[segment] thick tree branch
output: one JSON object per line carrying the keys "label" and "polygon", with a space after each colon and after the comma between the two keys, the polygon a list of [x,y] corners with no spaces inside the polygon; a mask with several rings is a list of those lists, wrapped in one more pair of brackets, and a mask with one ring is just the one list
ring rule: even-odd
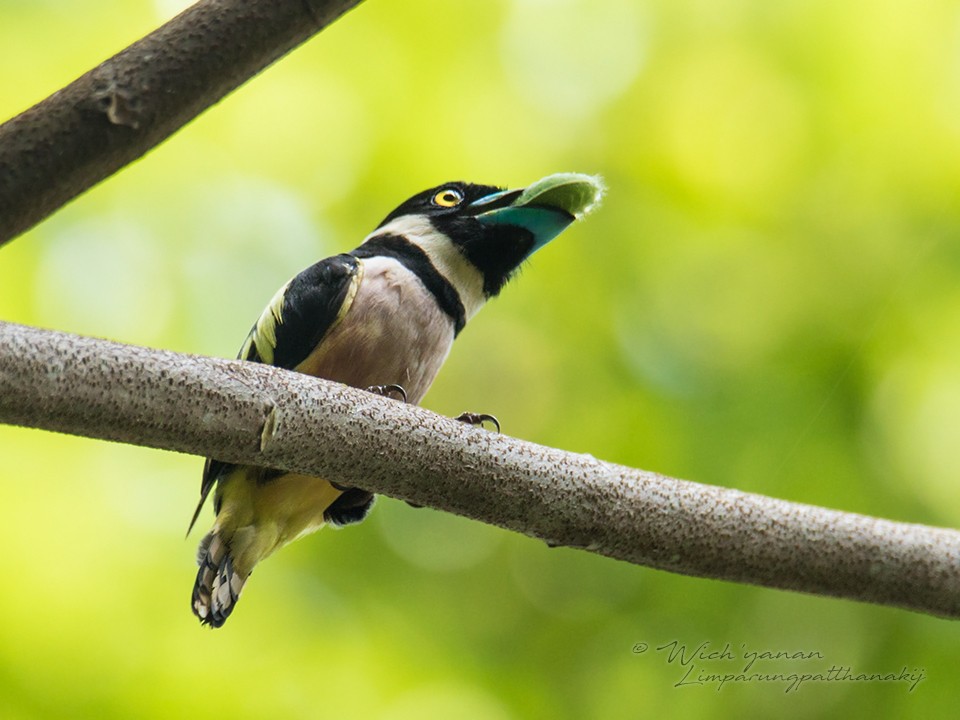
{"label": "thick tree branch", "polygon": [[0,246],[39,222],[65,203],[139,157],[224,96],[361,1],[357,0],[202,0],[171,21],[33,107],[0,126]]}
{"label": "thick tree branch", "polygon": [[333,383],[262,365],[176,354],[0,322],[0,422],[21,425],[305,472],[455,513],[537,537],[553,544],[582,548],[618,559],[676,572],[886,604],[949,617],[960,617],[960,532],[882,520],[669,478],[518,440],[458,423],[425,410]]}

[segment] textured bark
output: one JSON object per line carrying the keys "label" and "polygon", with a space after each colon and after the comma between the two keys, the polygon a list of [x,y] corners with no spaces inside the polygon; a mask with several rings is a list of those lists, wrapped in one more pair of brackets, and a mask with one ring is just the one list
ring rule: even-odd
{"label": "textured bark", "polygon": [[211,105],[361,1],[357,0],[202,0],[166,24],[28,110],[0,126],[0,246],[25,231],[75,197],[148,151]]}
{"label": "textured bark", "polygon": [[309,473],[504,527],[559,545],[575,547],[651,567],[682,573],[891,605],[948,617],[960,617],[960,532],[877,519],[674,479],[526,442],[465,425],[424,410],[333,383],[267,366],[177,354],[0,322],[0,422],[64,432]]}

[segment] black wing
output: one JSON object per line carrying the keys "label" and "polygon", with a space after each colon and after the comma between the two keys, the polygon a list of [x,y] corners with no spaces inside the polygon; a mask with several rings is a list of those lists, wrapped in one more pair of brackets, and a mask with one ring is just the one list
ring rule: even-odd
{"label": "black wing", "polygon": [[359,263],[354,256],[343,254],[320,261],[299,274],[278,291],[251,330],[237,358],[293,369],[307,357],[330,329],[348,309],[354,293]]}
{"label": "black wing", "polygon": [[[359,260],[351,255],[341,254],[320,261],[298,274],[277,292],[250,331],[238,355],[239,359],[269,364],[292,370],[305,360],[330,329],[343,317],[352,302],[359,279]],[[217,481],[232,469],[235,465],[208,458],[203,471],[200,500],[190,525],[191,530],[207,497]]]}

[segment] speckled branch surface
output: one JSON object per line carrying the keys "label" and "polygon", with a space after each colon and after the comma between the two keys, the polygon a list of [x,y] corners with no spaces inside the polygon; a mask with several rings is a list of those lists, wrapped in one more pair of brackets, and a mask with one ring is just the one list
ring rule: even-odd
{"label": "speckled branch surface", "polygon": [[360,2],[356,0],[202,0],[172,20],[33,107],[0,126],[0,245],[17,236],[87,189],[147,152],[211,105]]}
{"label": "speckled branch surface", "polygon": [[57,431],[309,473],[521,532],[556,545],[571,546],[663,570],[896,606],[947,617],[960,617],[960,532],[867,517],[679,480],[534,444],[459,423],[426,410],[336,384],[268,366],[172,353],[0,322],[0,422]]}

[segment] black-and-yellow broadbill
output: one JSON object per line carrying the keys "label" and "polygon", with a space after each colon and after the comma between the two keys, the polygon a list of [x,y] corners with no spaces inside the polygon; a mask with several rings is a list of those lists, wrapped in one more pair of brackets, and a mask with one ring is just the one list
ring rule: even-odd
{"label": "black-and-yellow broadbill", "polygon": [[[497,295],[522,262],[599,203],[603,187],[596,177],[566,172],[546,177],[521,190],[453,181],[417,194],[392,211],[356,250],[319,261],[294,277],[275,294],[251,330],[238,356],[243,360],[265,363],[361,388],[391,388],[411,403],[418,403],[429,388],[458,334],[489,298]],[[200,500],[191,528],[211,490],[216,515],[213,527],[200,543],[192,609],[202,623],[218,628],[228,619],[255,565],[281,547],[327,523],[341,526],[363,520],[374,499],[363,489],[340,486],[319,478],[249,466],[234,465],[210,459],[204,467]]]}

